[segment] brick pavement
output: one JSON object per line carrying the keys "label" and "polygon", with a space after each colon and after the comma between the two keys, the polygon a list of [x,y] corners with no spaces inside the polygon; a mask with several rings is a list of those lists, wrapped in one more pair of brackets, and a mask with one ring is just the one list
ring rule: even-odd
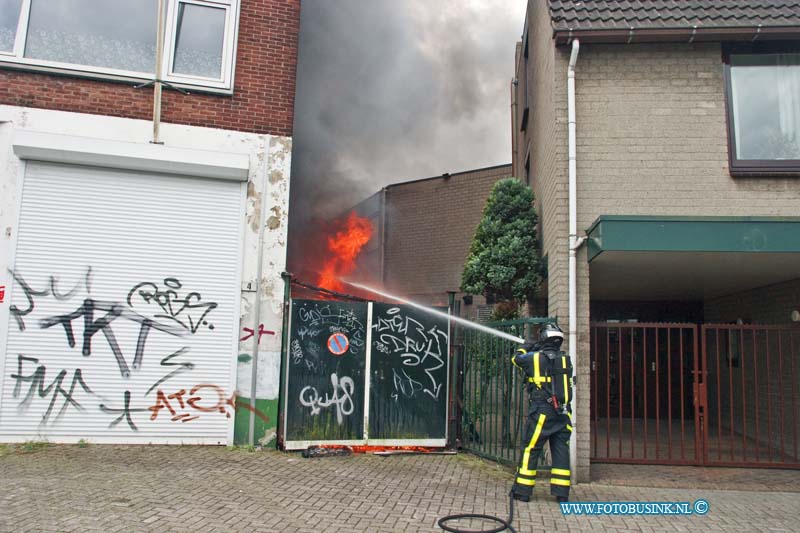
{"label": "brick pavement", "polygon": [[[507,515],[507,494],[511,481],[510,471],[468,456],[404,456],[382,457],[370,455],[308,459],[274,451],[253,452],[215,447],[109,446],[52,446],[30,453],[0,448],[0,531],[252,531],[275,532],[386,532],[439,531],[435,524],[438,517],[455,512],[480,512],[503,516]],[[705,516],[679,517],[563,517],[557,505],[548,497],[545,482],[536,488],[539,501],[518,505],[516,524],[519,531],[677,531],[700,530],[729,531],[800,531],[800,492],[752,492],[723,490],[708,487],[647,489],[594,482],[574,488],[574,499],[585,501],[691,501],[698,498],[708,499],[711,511]],[[800,473],[778,473],[788,486],[797,485]]]}

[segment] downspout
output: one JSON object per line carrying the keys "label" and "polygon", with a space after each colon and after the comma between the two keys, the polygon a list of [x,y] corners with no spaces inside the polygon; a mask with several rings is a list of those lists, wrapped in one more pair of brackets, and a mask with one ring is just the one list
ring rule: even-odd
{"label": "downspout", "polygon": [[518,152],[517,143],[518,142],[517,135],[517,109],[516,88],[519,80],[515,77],[510,83],[511,111],[512,133],[512,175],[517,175]]}
{"label": "downspout", "polygon": [[[575,367],[577,360],[576,348],[577,344],[577,276],[576,251],[586,239],[577,237],[577,168],[575,92],[575,68],[579,52],[580,44],[578,39],[574,39],[568,67],[567,85],[568,95],[568,184],[569,222],[569,251],[568,274],[569,291],[568,324],[568,345],[573,364],[573,384],[575,379]],[[571,478],[574,485],[577,481],[577,449],[576,444],[577,430],[570,441],[570,452]],[[573,428],[578,428],[574,420],[572,424]],[[577,411],[577,401],[573,401],[575,406]]]}

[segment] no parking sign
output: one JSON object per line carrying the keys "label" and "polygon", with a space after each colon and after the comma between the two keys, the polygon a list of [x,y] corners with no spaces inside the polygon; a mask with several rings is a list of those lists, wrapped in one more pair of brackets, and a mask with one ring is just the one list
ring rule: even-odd
{"label": "no parking sign", "polygon": [[327,345],[328,348],[331,353],[338,356],[344,354],[349,348],[349,340],[345,334],[338,332],[333,334],[328,338]]}

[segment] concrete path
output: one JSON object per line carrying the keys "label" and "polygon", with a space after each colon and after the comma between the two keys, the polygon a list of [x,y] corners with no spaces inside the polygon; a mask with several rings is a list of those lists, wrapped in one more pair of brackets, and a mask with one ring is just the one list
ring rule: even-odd
{"label": "concrete path", "polygon": [[[459,512],[478,512],[507,517],[507,495],[512,478],[509,471],[465,454],[454,456],[428,455],[382,457],[370,455],[308,459],[274,451],[251,452],[214,447],[112,446],[89,445],[85,447],[52,445],[26,453],[18,447],[0,446],[0,531],[167,531],[372,532],[441,531],[435,526],[438,517]],[[514,524],[518,531],[691,531],[800,531],[800,491],[800,472],[756,471],[762,480],[777,479],[776,490],[763,491],[728,490],[739,486],[736,473],[732,486],[725,486],[725,476],[713,475],[713,484],[696,483],[680,489],[680,475],[667,483],[654,478],[655,488],[626,486],[614,467],[606,464],[597,470],[608,478],[575,487],[573,501],[692,501],[705,498],[711,508],[706,516],[563,516],[558,505],[549,497],[546,482],[536,487],[537,501],[518,505]],[[627,474],[637,484],[647,483],[646,469]],[[699,478],[708,477],[707,469],[695,469]],[[465,525],[478,529],[480,524]]]}

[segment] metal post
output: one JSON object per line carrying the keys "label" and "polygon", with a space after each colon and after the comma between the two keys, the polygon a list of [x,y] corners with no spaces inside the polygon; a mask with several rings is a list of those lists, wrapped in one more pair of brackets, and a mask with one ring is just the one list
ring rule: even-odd
{"label": "metal post", "polygon": [[161,81],[162,77],[163,63],[163,47],[165,35],[164,6],[164,0],[158,0],[157,34],[155,71],[154,90],[153,123],[153,144],[164,144],[159,140],[161,111],[162,85]]}
{"label": "metal post", "polygon": [[[257,253],[257,270],[256,277],[255,308],[253,320],[253,347],[250,383],[251,387],[250,402],[251,407],[249,419],[248,442],[250,446],[254,445],[256,399],[257,395],[257,377],[259,353],[262,285],[263,267],[263,250],[264,230],[266,223],[266,203],[262,200],[258,234]],[[262,199],[267,195],[268,172],[270,160],[268,152],[261,171],[262,182],[261,187]]]}
{"label": "metal post", "polygon": [[[450,366],[448,376],[448,382],[447,398],[452,399],[448,408],[448,425],[451,426],[455,424],[455,418],[452,412],[456,403],[455,398],[457,391],[457,387],[455,386],[454,371],[456,366],[454,362],[455,356],[455,352],[453,340],[454,336],[455,328],[451,321],[448,321],[448,347]],[[447,291],[448,297],[448,310],[451,315],[455,315],[455,291]],[[454,447],[455,441],[453,437],[455,433],[454,428],[446,428],[448,446]]]}
{"label": "metal post", "polygon": [[283,393],[285,384],[285,375],[288,343],[291,284],[292,277],[290,273],[282,271],[281,276],[284,282],[284,293],[282,309],[282,320],[280,362],[278,412],[279,419],[276,429],[278,445],[282,444],[284,432],[282,431],[284,423],[283,414],[285,398]]}

